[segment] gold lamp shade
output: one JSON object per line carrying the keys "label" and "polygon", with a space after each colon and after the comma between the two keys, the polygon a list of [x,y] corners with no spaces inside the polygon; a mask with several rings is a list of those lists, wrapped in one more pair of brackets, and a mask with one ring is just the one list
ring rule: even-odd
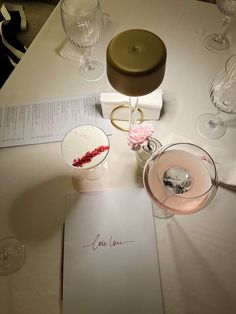
{"label": "gold lamp shade", "polygon": [[132,29],[120,33],[113,38],[109,44],[107,50],[107,76],[110,83],[114,89],[123,94],[129,96],[136,96],[136,97],[145,95],[157,89],[162,82],[164,77],[167,53],[165,45],[161,39],[155,34],[149,31],[141,29]]}

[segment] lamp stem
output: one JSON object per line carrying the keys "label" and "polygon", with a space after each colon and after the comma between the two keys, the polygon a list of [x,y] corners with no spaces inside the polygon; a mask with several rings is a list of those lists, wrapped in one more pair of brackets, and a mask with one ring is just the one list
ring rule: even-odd
{"label": "lamp stem", "polygon": [[137,120],[138,104],[138,97],[129,97],[130,114],[129,117],[129,129],[130,131],[132,127],[136,124]]}

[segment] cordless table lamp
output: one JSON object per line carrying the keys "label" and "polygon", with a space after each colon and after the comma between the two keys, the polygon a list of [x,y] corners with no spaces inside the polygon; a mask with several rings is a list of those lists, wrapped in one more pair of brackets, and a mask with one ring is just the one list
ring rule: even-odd
{"label": "cordless table lamp", "polygon": [[107,48],[107,76],[110,83],[115,90],[129,97],[129,106],[130,110],[129,119],[129,128],[128,130],[121,127],[114,121],[113,116],[114,112],[120,108],[125,107],[125,105],[119,105],[112,111],[111,118],[113,125],[120,129],[128,131],[137,123],[137,112],[140,111],[141,115],[141,120],[143,120],[143,113],[138,107],[138,97],[146,95],[152,92],[159,87],[163,80],[165,72],[165,68],[167,53],[165,45],[161,39],[155,34],[149,31],[141,29],[132,29],[120,33],[111,40]]}

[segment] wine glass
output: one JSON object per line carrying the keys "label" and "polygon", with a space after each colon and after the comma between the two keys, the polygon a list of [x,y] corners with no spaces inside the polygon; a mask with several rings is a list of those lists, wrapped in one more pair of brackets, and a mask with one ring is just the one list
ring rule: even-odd
{"label": "wine glass", "polygon": [[217,191],[218,185],[218,181],[216,169],[214,162],[210,155],[204,150],[195,144],[187,143],[176,143],[165,146],[152,155],[145,165],[143,177],[144,185],[153,203],[153,213],[155,217],[162,218],[168,218],[176,214],[191,214],[202,209],[210,203]]}
{"label": "wine glass", "polygon": [[223,70],[219,71],[214,78],[210,88],[210,98],[213,104],[217,109],[217,114],[209,113],[200,115],[196,121],[196,126],[197,130],[201,135],[211,139],[216,139],[221,137],[225,134],[227,127],[223,120],[219,116],[221,112],[232,113],[236,113],[236,54],[230,57],[227,61]]}
{"label": "wine glass", "polygon": [[61,14],[62,24],[66,35],[69,41],[74,45],[79,48],[84,48],[84,63],[80,67],[79,71],[81,76],[88,81],[94,81],[100,79],[104,75],[105,71],[105,67],[101,62],[94,60],[90,60],[91,48],[100,41],[100,39],[103,27],[103,14],[98,0],[62,0],[60,6],[61,10]]}
{"label": "wine glass", "polygon": [[216,52],[224,51],[228,49],[230,45],[229,41],[225,36],[225,32],[227,27],[230,22],[232,17],[236,14],[236,0],[216,0],[216,3],[220,11],[222,12],[223,16],[223,24],[219,33],[217,34],[211,34],[206,37],[203,42],[207,49]]}
{"label": "wine glass", "polygon": [[13,273],[17,271],[23,266],[25,259],[25,246],[17,239],[13,237],[7,237],[0,240],[0,275],[5,276]]}
{"label": "wine glass", "polygon": [[93,125],[86,124],[78,126],[69,131],[65,136],[62,142],[62,154],[66,163],[75,169],[80,171],[84,177],[88,180],[96,180],[102,178],[108,170],[108,164],[106,158],[109,152],[110,146],[108,137],[103,130]]}

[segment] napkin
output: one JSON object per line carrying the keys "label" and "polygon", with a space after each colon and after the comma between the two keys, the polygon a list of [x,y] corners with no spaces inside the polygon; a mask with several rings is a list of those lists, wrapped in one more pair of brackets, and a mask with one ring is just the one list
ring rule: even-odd
{"label": "napkin", "polygon": [[[139,97],[138,101],[139,107],[142,111],[144,115],[144,120],[159,120],[163,103],[163,92],[161,89],[157,89],[157,90],[151,93],[144,96]],[[104,118],[110,118],[111,112],[118,106],[124,104],[128,105],[129,101],[129,97],[124,95],[120,93],[107,92],[105,93],[101,93],[100,98],[101,105],[102,109],[102,113]],[[122,120],[126,121],[129,117],[129,111],[125,108],[119,108],[115,113],[114,117],[118,120]]]}
{"label": "napkin", "polygon": [[181,142],[193,143],[206,150],[212,158],[214,160],[216,167],[218,175],[218,179],[221,183],[226,184],[231,186],[231,187],[236,189],[236,157],[233,153],[226,149],[207,144],[191,139],[172,133],[163,141],[162,142],[166,144]]}
{"label": "napkin", "polygon": [[63,57],[69,60],[77,63],[81,63],[83,60],[85,53],[85,49],[83,48],[76,47],[73,45],[68,41],[66,41],[62,48],[59,50],[59,54]]}

